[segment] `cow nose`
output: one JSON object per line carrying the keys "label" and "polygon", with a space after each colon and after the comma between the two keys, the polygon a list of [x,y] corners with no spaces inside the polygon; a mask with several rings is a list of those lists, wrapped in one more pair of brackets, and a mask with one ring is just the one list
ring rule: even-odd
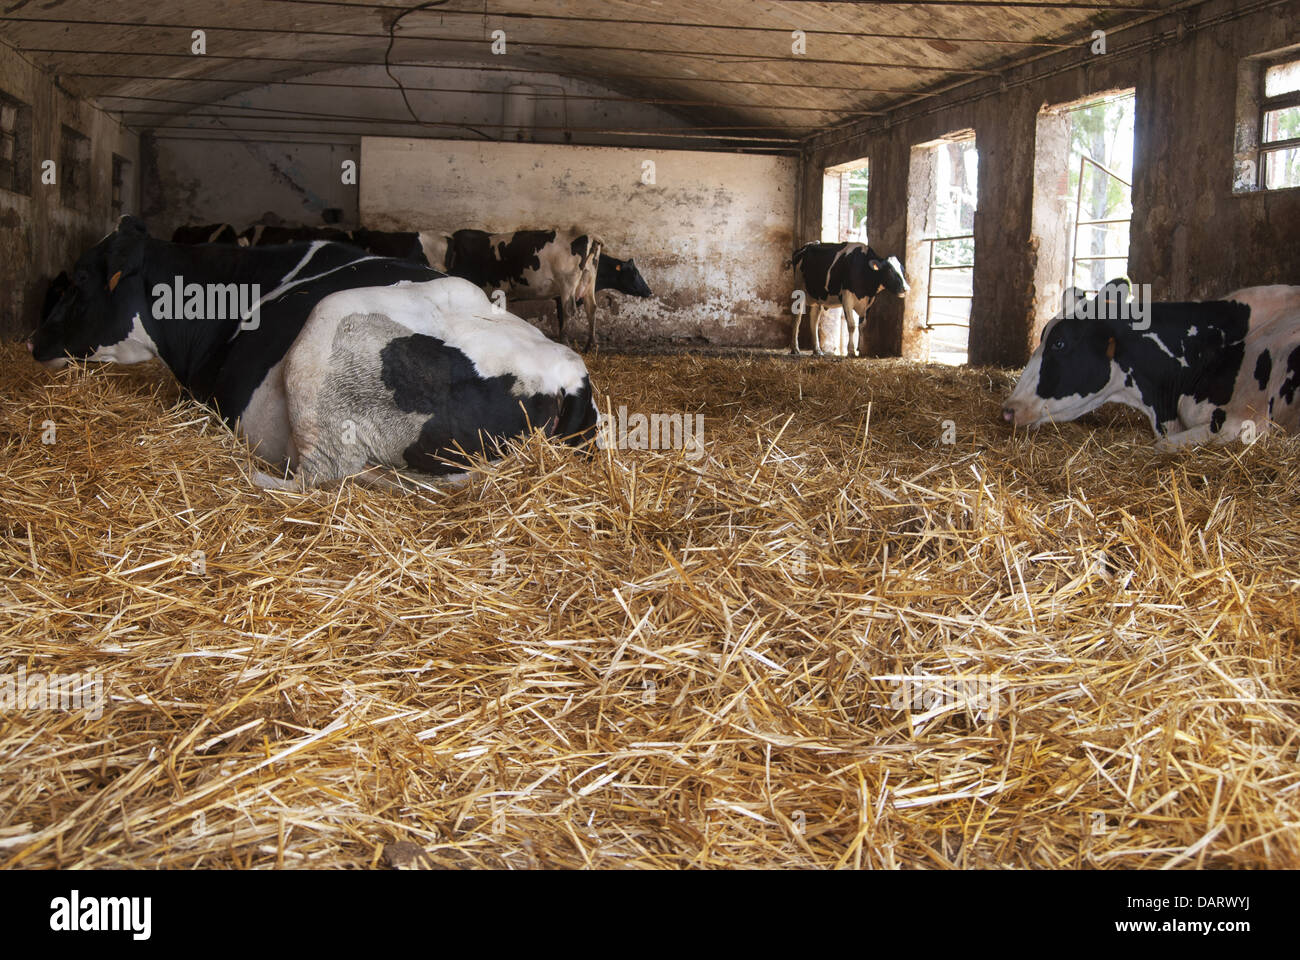
{"label": "cow nose", "polygon": [[34,354],[34,348],[33,343],[30,339],[26,343],[27,348],[29,352]]}
{"label": "cow nose", "polygon": [[1014,424],[1015,416],[1015,410],[1009,407],[1005,407],[1002,411],[1003,418],[1006,422]]}

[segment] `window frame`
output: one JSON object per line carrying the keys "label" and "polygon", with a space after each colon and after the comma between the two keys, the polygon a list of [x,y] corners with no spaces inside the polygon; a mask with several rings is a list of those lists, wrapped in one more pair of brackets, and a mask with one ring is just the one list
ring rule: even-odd
{"label": "window frame", "polygon": [[5,183],[0,184],[0,191],[30,198],[32,188],[31,175],[32,126],[30,105],[0,88],[0,107],[8,107],[14,111],[13,128],[4,134],[4,139],[13,143],[12,156],[5,160],[0,160],[6,170]]}
{"label": "window frame", "polygon": [[1266,167],[1266,154],[1300,148],[1300,137],[1274,141],[1265,141],[1266,119],[1269,112],[1290,107],[1300,107],[1300,89],[1271,97],[1265,95],[1267,73],[1273,67],[1300,62],[1300,54],[1293,50],[1287,54],[1264,61],[1259,71],[1257,93],[1259,98],[1258,127],[1259,132],[1256,156],[1256,189],[1261,190],[1295,189],[1300,183],[1271,188],[1267,186]]}

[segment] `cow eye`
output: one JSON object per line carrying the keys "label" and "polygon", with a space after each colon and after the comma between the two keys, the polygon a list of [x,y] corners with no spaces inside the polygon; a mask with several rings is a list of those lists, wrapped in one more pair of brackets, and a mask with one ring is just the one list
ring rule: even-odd
{"label": "cow eye", "polygon": [[1066,345],[1064,339],[1056,339],[1052,341],[1051,348],[1054,350],[1059,350],[1064,349]]}

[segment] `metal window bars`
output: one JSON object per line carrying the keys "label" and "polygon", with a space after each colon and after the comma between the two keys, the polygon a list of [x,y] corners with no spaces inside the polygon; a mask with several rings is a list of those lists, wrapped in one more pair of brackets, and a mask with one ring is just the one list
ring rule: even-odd
{"label": "metal window bars", "polygon": [[955,327],[969,329],[969,316],[966,322],[931,322],[933,300],[973,300],[973,294],[951,294],[935,295],[933,281],[935,271],[973,269],[975,263],[947,264],[935,264],[936,245],[945,242],[961,240],[974,240],[974,233],[924,238],[929,245],[928,269],[926,290],[927,297],[924,329],[928,331],[938,327]]}
{"label": "metal window bars", "polygon": [[[1080,220],[1086,166],[1090,164],[1098,169],[1101,173],[1125,186],[1130,192],[1131,197],[1132,184],[1100,163],[1085,155],[1081,155],[1076,197],[1071,253],[1070,274],[1066,285],[1073,286],[1077,275],[1079,262],[1088,262],[1122,260],[1127,263],[1128,253],[1121,255],[1098,255],[1078,256],[1079,230],[1084,227],[1117,224],[1131,224],[1132,217],[1087,220]],[[1097,292],[1089,287],[1088,292]]]}

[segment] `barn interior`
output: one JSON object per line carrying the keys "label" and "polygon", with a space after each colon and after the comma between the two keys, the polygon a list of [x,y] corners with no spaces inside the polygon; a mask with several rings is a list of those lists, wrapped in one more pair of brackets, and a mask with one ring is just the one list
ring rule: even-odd
{"label": "barn interior", "polygon": [[[752,0],[576,3],[572,0],[268,0],[13,3],[0,10],[0,375],[3,388],[0,552],[11,570],[0,625],[2,671],[103,677],[108,700],[95,714],[0,713],[0,866],[465,866],[1300,867],[1299,499],[1294,438],[1160,456],[1142,417],[1109,409],[1029,438],[1005,428],[998,409],[1067,288],[1125,274],[1163,300],[1212,298],[1247,285],[1300,282],[1300,0]],[[26,356],[49,282],[130,212],[162,238],[184,224],[276,224],[442,232],[579,224],[640,266],[653,297],[600,296],[599,350],[587,357],[602,407],[704,416],[705,452],[618,449],[581,462],[531,439],[463,491],[395,496],[351,488],[272,496],[248,488],[252,456],[156,370],[76,367],[52,377]],[[796,246],[852,238],[901,261],[912,289],[877,301],[863,329],[863,359],[787,359]],[[550,305],[519,309],[553,333]]]}

